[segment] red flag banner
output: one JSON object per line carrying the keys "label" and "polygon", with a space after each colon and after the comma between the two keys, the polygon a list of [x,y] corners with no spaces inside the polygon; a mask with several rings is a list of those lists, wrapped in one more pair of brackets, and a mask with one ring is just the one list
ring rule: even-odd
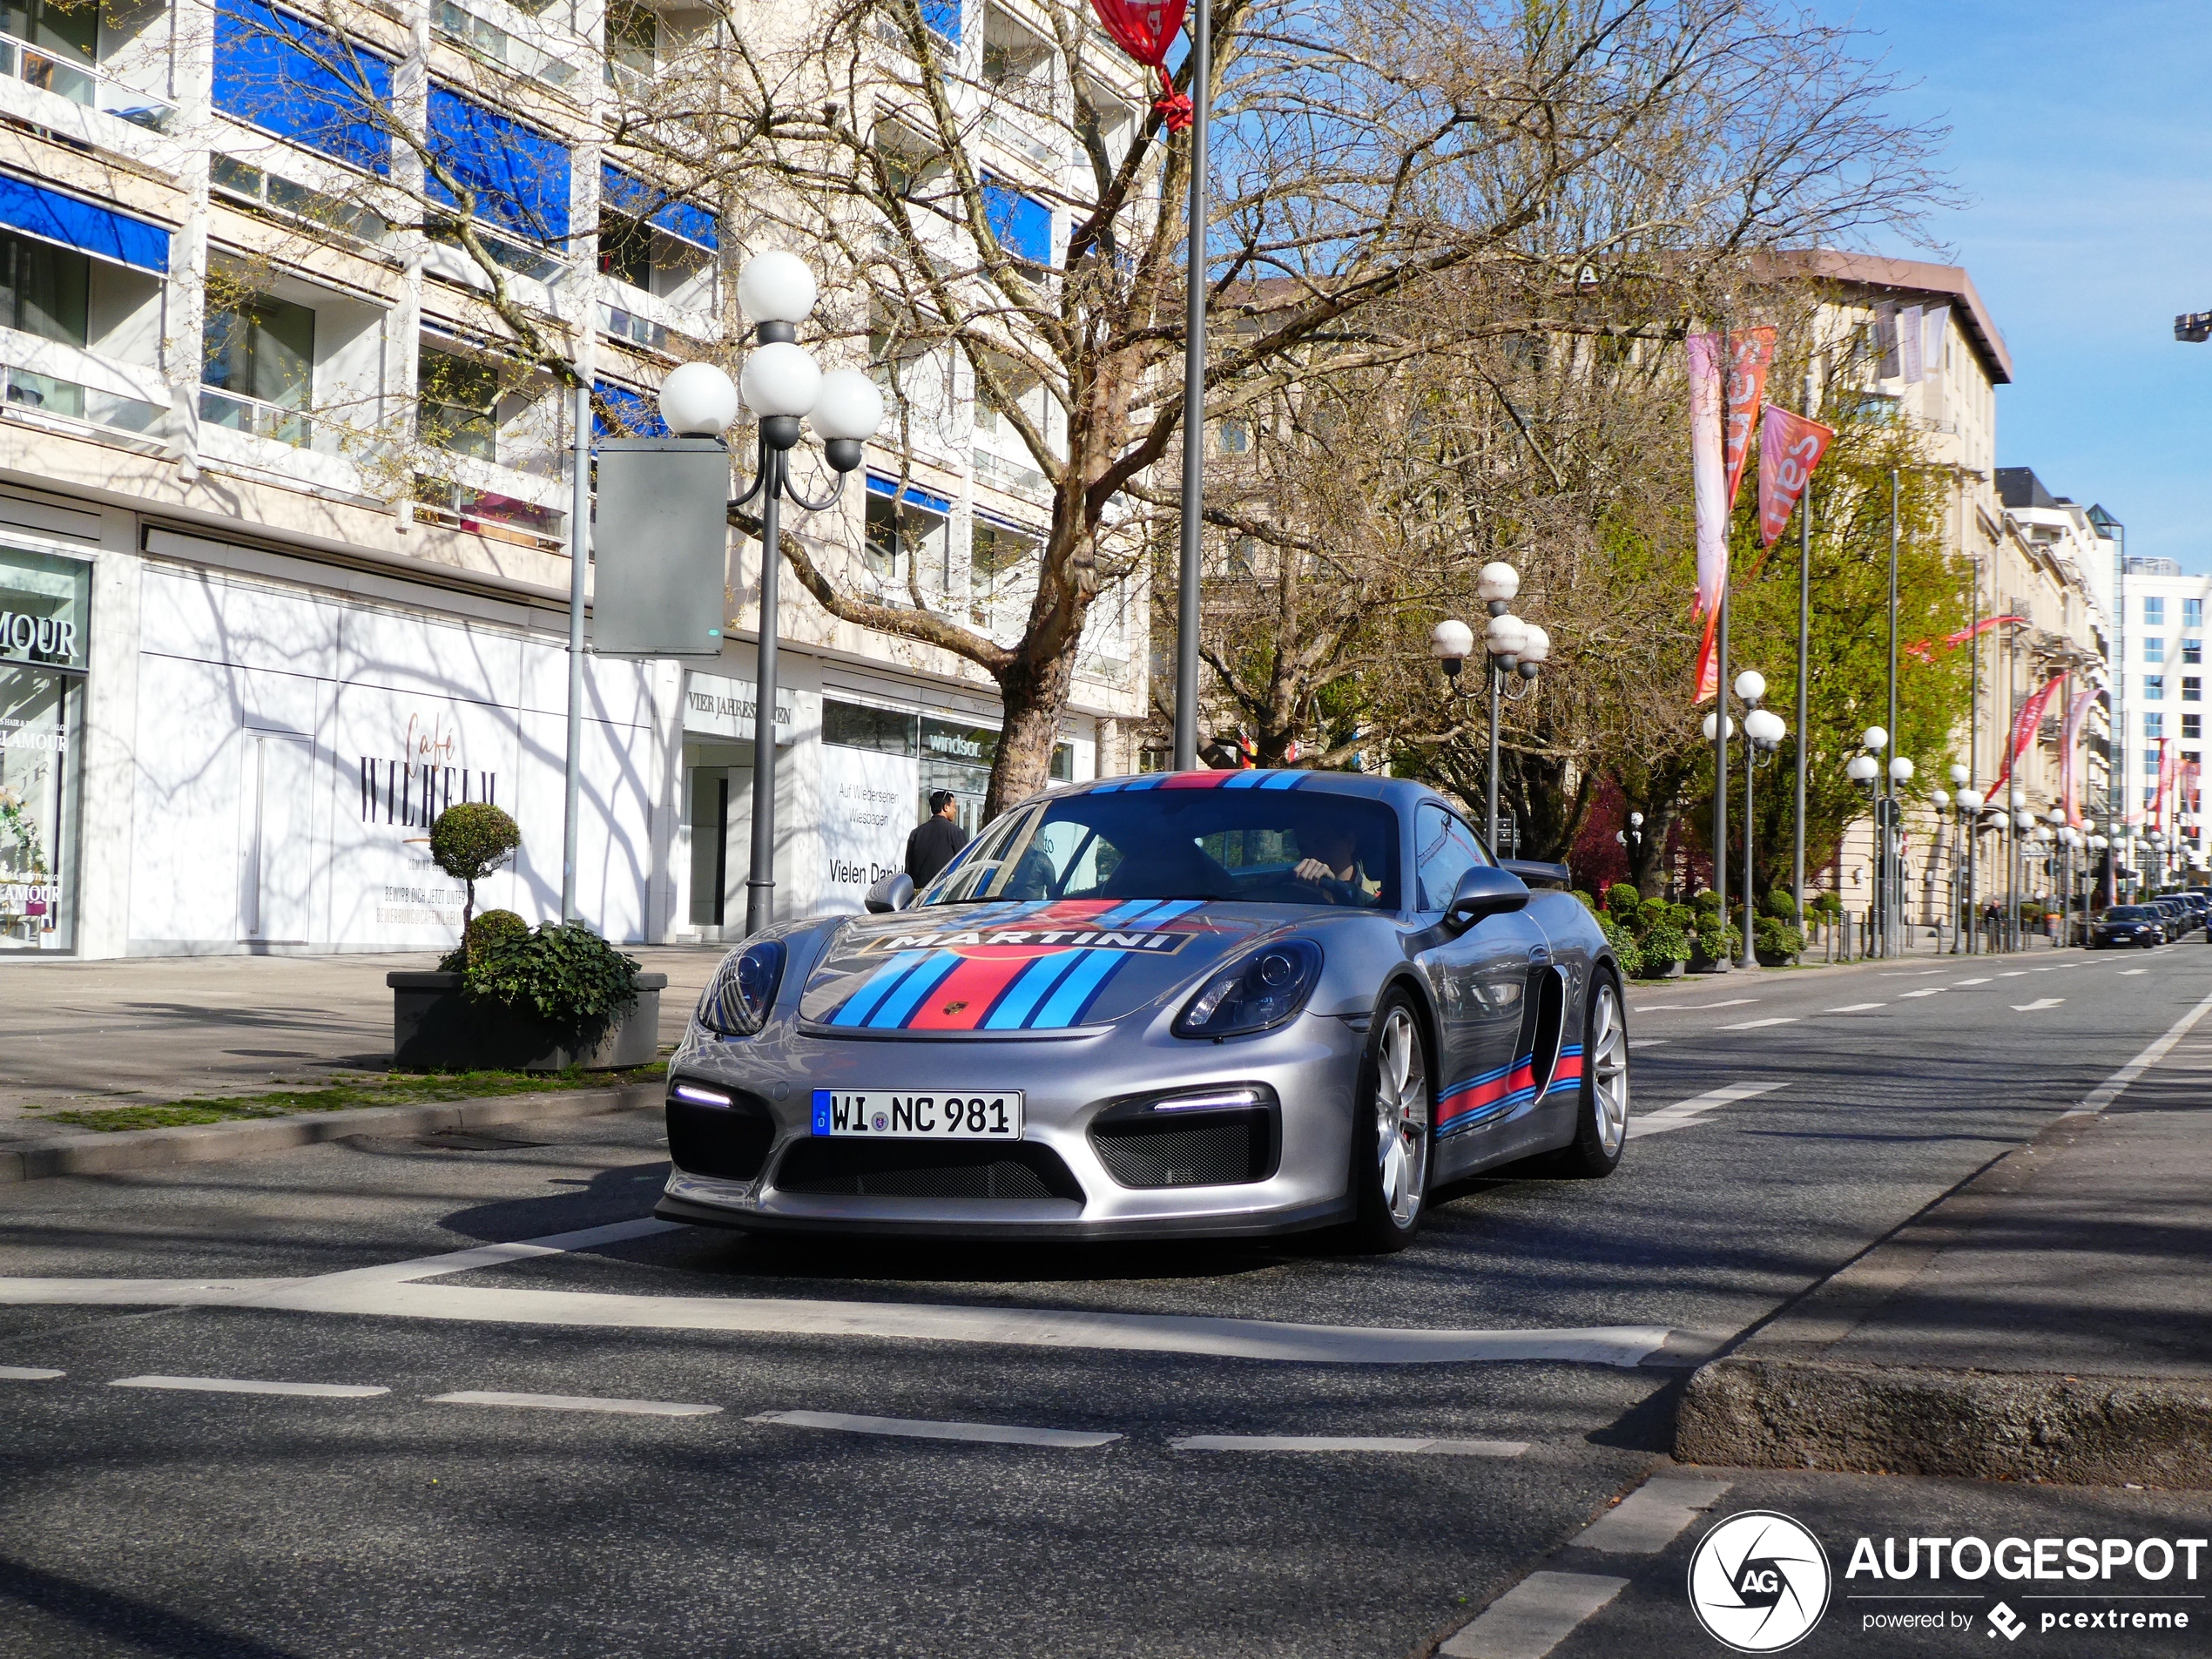
{"label": "red flag banner", "polygon": [[[2030,619],[2025,616],[2007,615],[1984,619],[1969,629],[1947,636],[1943,643],[1945,650],[1954,648],[2000,625],[2027,623]],[[1932,642],[1925,639],[1902,646],[1903,651],[1924,662],[1932,662]]]}
{"label": "red flag banner", "polygon": [[2159,738],[2159,757],[2156,791],[2153,809],[2152,823],[2154,827],[2170,833],[2174,826],[2170,803],[2175,783],[2175,756],[2169,739]]}
{"label": "red flag banner", "polygon": [[1835,435],[1833,428],[1769,403],[1763,413],[1758,480],[1758,504],[1762,547],[1771,547],[1783,533],[1794,508]]}
{"label": "red flag banner", "polygon": [[1727,503],[1731,512],[1737,503],[1749,455],[1751,428],[1763,401],[1764,384],[1776,347],[1776,330],[1770,326],[1727,335],[1730,359],[1726,383],[1726,417],[1723,446]]}
{"label": "red flag banner", "polygon": [[1720,335],[1691,335],[1687,341],[1697,579],[1692,613],[1706,619],[1696,665],[1696,702],[1703,702],[1716,691],[1716,632],[1721,600],[1727,586],[1729,554],[1725,468],[1723,459]]}
{"label": "red flag banner", "polygon": [[1170,132],[1182,132],[1192,124],[1195,111],[1188,96],[1177,91],[1165,67],[1165,57],[1183,24],[1187,0],[1091,0],[1102,26],[1120,47],[1138,63],[1157,71],[1163,92],[1155,105]]}
{"label": "red flag banner", "polygon": [[2068,709],[2064,724],[2061,757],[2062,804],[2069,823],[2079,829],[2084,822],[2079,805],[2079,772],[2075,759],[2084,718],[2097,693],[2092,685],[2077,693]]}
{"label": "red flag banner", "polygon": [[1999,774],[1989,792],[1993,801],[2011,774],[2013,765],[2033,740],[2046,708],[2065,678],[2061,675],[2048,681],[2026,701],[2016,717],[2010,743]]}

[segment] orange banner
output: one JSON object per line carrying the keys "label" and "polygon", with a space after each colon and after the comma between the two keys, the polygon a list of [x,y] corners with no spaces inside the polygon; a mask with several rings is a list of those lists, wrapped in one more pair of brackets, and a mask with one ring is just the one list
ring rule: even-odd
{"label": "orange banner", "polygon": [[1769,403],[1763,414],[1758,481],[1758,504],[1762,547],[1771,547],[1783,532],[1796,505],[1836,435],[1831,428]]}

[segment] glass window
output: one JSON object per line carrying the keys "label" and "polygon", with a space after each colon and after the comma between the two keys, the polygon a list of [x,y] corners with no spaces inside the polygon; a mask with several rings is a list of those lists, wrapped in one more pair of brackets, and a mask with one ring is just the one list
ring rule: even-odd
{"label": "glass window", "polygon": [[1440,911],[1447,906],[1459,881],[1468,869],[1489,864],[1476,834],[1456,817],[1431,803],[1420,807],[1416,823],[1416,879],[1419,894],[1417,907],[1424,911]]}
{"label": "glass window", "polygon": [[2163,699],[2165,695],[2165,680],[2163,675],[2145,675],[2143,678],[2144,695],[2147,699],[2155,701]]}
{"label": "glass window", "polygon": [[639,219],[603,209],[599,227],[598,260],[601,273],[634,287],[650,292],[652,287],[652,235],[650,227]]}
{"label": "glass window", "polygon": [[300,409],[308,406],[312,384],[315,314],[309,307],[258,294],[247,294],[208,308],[204,328],[203,384],[286,408]]}
{"label": "glass window", "polygon": [[1072,744],[1062,742],[1055,745],[1050,760],[1049,775],[1051,781],[1058,783],[1073,781],[1074,752]]}
{"label": "glass window", "polygon": [[1255,903],[1398,908],[1397,818],[1384,803],[1333,792],[1217,788],[1080,793],[1044,801],[1005,816],[921,894],[921,904],[946,905],[987,900],[1232,900]]}
{"label": "glass window", "polygon": [[2160,750],[2155,747],[2143,750],[2143,767],[2145,775],[2156,777],[2160,770]]}
{"label": "glass window", "polygon": [[2142,717],[2142,734],[2146,739],[2155,740],[2164,737],[2163,711],[2148,711]]}
{"label": "glass window", "polygon": [[2182,683],[2181,699],[2184,702],[2199,702],[2202,700],[2201,677],[2183,677]]}
{"label": "glass window", "polygon": [[939,790],[948,791],[955,799],[955,819],[972,836],[983,828],[982,811],[999,733],[988,728],[973,727],[925,717],[921,721],[921,757],[919,817],[927,817],[927,796]]}
{"label": "glass window", "polygon": [[418,356],[418,420],[421,440],[430,447],[491,461],[497,460],[499,374],[493,365],[423,347]]}
{"label": "glass window", "polygon": [[2203,611],[2203,601],[2200,597],[2182,600],[2182,624],[2184,628],[2198,628],[2202,625]]}
{"label": "glass window", "polygon": [[88,305],[91,261],[84,253],[0,231],[0,326],[82,347],[88,344]]}
{"label": "glass window", "polygon": [[2182,659],[2184,665],[2201,665],[2202,661],[2202,643],[2201,637],[2184,637],[2181,644]]}
{"label": "glass window", "polygon": [[908,757],[918,754],[918,717],[907,713],[826,699],[823,705],[823,743]]}
{"label": "glass window", "polygon": [[[216,109],[349,163],[382,172],[388,163],[389,142],[375,112],[393,101],[391,64],[362,49],[356,36],[343,41],[257,0],[226,0],[214,11],[213,104]],[[86,16],[97,16],[97,7],[84,6]]]}
{"label": "glass window", "polygon": [[72,758],[82,718],[82,680],[69,670],[82,670],[88,650],[90,567],[79,560],[0,547],[0,949],[71,949],[74,945],[77,770]]}
{"label": "glass window", "polygon": [[2161,664],[2165,660],[2163,646],[2164,643],[2162,637],[2147,637],[2142,642],[2144,660],[2148,663]]}
{"label": "glass window", "polygon": [[2145,596],[2143,602],[2143,621],[2145,625],[2150,627],[2163,627],[2165,619],[2164,599],[2159,596]]}
{"label": "glass window", "polygon": [[941,590],[946,584],[949,522],[946,514],[871,490],[867,499],[865,556],[867,565],[880,584],[892,590],[893,597],[900,595],[916,574]]}
{"label": "glass window", "polygon": [[2182,734],[2184,739],[2200,738],[2202,735],[2202,718],[2201,714],[2184,713],[2182,717]]}

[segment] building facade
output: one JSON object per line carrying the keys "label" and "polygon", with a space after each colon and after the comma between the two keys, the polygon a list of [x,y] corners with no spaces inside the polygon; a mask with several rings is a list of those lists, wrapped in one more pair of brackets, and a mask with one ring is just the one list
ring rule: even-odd
{"label": "building facade", "polygon": [[[653,389],[670,366],[737,334],[729,216],[664,193],[608,141],[625,96],[727,26],[685,9],[411,0],[365,11],[361,39],[335,42],[314,16],[246,0],[98,9],[35,0],[6,10],[0,67],[0,948],[80,954],[444,948],[456,937],[462,894],[427,859],[428,824],[451,801],[489,799],[516,814],[523,846],[478,899],[543,921],[560,908],[573,402],[500,345],[516,319],[556,332],[600,400],[651,428]],[[587,661],[578,888],[580,913],[620,941],[717,940],[741,930],[755,732],[758,547],[735,543],[720,661]],[[835,621],[786,583],[779,708],[779,914],[848,908],[900,856],[931,789],[949,789],[975,821],[1000,724],[993,683],[954,654]],[[838,509],[805,518],[801,532],[824,566],[895,596],[924,563],[933,601],[1005,637],[1020,632],[1022,561],[1042,542],[1050,500],[947,356],[933,381],[926,442],[874,450]],[[1052,770],[1065,778],[1131,764],[1120,737],[1146,706],[1142,596],[1095,611]],[[1031,127],[981,120],[974,141],[1027,251],[1049,265],[1063,215],[1020,187],[1056,165]],[[341,46],[364,82],[421,115],[429,160],[334,118],[321,91]],[[1014,0],[927,8],[941,45],[985,81],[989,54],[1026,27]],[[435,199],[446,177],[470,192],[475,218],[456,230],[376,211],[393,180]],[[463,231],[490,254],[498,279],[457,250]]]}

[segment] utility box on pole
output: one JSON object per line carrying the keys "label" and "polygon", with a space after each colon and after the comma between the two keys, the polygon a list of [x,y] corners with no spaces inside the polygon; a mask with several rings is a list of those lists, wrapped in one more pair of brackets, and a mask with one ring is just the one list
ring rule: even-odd
{"label": "utility box on pole", "polygon": [[718,658],[722,651],[729,550],[726,510],[730,490],[730,452],[716,439],[672,438],[610,440],[597,446],[597,502],[594,520],[593,650],[603,657]]}

